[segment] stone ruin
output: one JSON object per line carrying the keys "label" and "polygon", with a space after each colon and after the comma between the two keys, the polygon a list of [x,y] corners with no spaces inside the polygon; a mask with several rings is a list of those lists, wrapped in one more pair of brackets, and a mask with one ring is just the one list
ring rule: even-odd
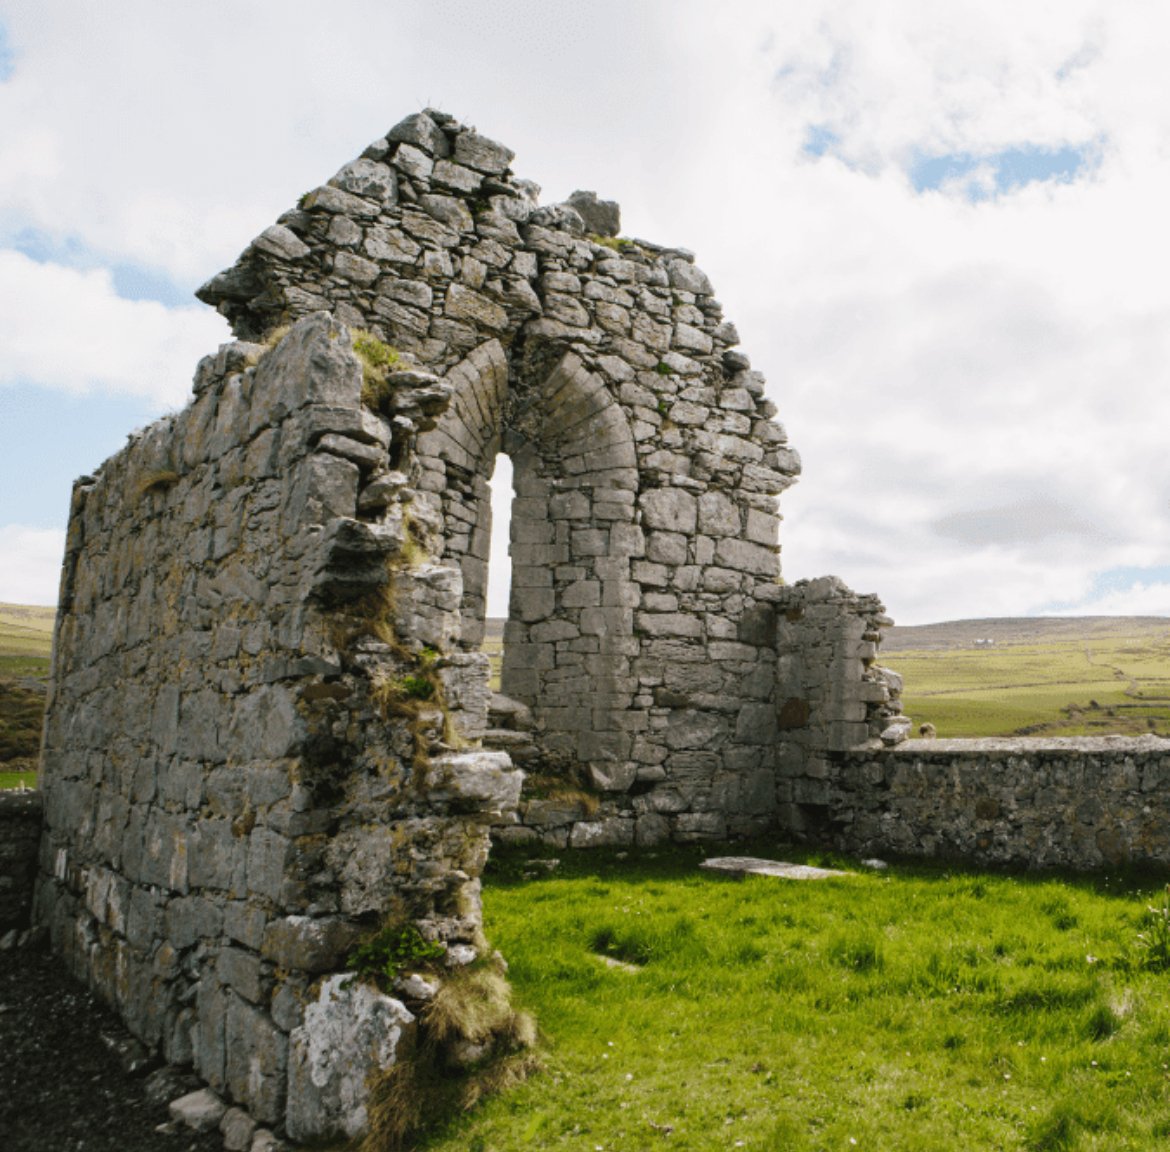
{"label": "stone ruin", "polygon": [[[492,840],[580,847],[738,838],[775,830],[873,851],[892,843],[913,851],[935,818],[967,829],[1020,810],[1008,797],[987,806],[986,772],[970,774],[939,741],[938,765],[881,759],[908,734],[897,676],[875,663],[884,608],[829,577],[788,587],[780,581],[777,500],[801,465],[693,254],[620,236],[618,207],[584,191],[542,208],[534,185],[511,174],[512,152],[436,111],[410,116],[284,215],[198,293],[227,317],[238,339],[198,364],[191,404],[143,431],[73,491],[41,771],[44,827],[34,913],[73,972],[100,991],[144,1045],[193,1068],[214,1091],[298,1142],[356,1136],[366,1128],[369,1085],[396,1060],[399,1041],[427,1028],[429,1006],[464,974],[495,962],[481,929],[480,880]],[[483,642],[491,516],[489,482],[500,451],[513,461],[512,575],[500,694],[492,693]],[[434,944],[442,963],[401,973],[387,994],[347,978],[347,956],[386,923]],[[445,1053],[456,1070],[507,1046],[504,1031]],[[1152,767],[1116,779],[1140,793],[1170,759],[1153,753]],[[1006,860],[1036,830],[985,841]]]}
{"label": "stone ruin", "polygon": [[[788,590],[779,580],[776,497],[799,473],[799,460],[692,253],[619,237],[618,207],[587,192],[541,208],[534,185],[511,174],[511,151],[435,111],[408,117],[257,237],[236,263],[198,292],[228,318],[238,339],[199,363],[189,407],[156,423],[74,488],[43,756],[44,833],[35,914],[72,970],[99,990],[143,1042],[296,1141],[355,1135],[366,1125],[366,1077],[395,1059],[393,1036],[420,1027],[444,977],[404,971],[390,997],[344,978],[354,944],[390,919],[442,947],[448,975],[491,954],[481,930],[480,879],[492,838],[589,847],[745,836],[772,828],[793,800],[790,776],[807,747],[876,736],[898,712],[895,680],[872,665],[882,607],[830,579]],[[490,479],[500,451],[513,461],[512,576],[500,695],[492,694],[483,644],[490,533]]]}

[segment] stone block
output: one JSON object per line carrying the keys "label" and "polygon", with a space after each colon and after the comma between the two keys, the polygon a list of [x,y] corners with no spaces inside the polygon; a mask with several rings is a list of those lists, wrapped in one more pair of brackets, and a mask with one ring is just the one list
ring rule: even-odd
{"label": "stone block", "polygon": [[652,531],[646,537],[646,556],[649,561],[671,566],[685,565],[688,558],[688,537],[680,533],[657,531]]}
{"label": "stone block", "polygon": [[365,1134],[370,1077],[394,1066],[405,1030],[414,1024],[414,1016],[399,1002],[341,973],[323,981],[316,1001],[307,1006],[303,1023],[289,1035],[287,1112],[284,1120],[290,1139],[305,1143],[335,1140],[351,1140]]}
{"label": "stone block", "polygon": [[692,494],[680,488],[658,488],[644,492],[639,499],[643,523],[648,528],[687,534],[693,533],[697,525],[697,502]]}
{"label": "stone block", "polygon": [[227,1088],[232,1098],[245,1104],[252,1117],[261,1123],[278,1124],[285,1114],[289,1040],[273,1023],[267,1014],[233,996],[229,1000],[225,1027]]}
{"label": "stone block", "polygon": [[216,1130],[227,1110],[227,1106],[216,1094],[208,1089],[199,1089],[170,1102],[168,1109],[171,1119],[198,1133],[210,1132]]}
{"label": "stone block", "polygon": [[635,821],[627,818],[611,817],[596,821],[575,823],[570,833],[569,844],[572,848],[616,847],[627,847],[634,843]]}
{"label": "stone block", "polygon": [[341,968],[361,933],[361,929],[356,925],[336,917],[289,916],[269,922],[264,931],[261,950],[263,957],[282,969],[313,974]]}

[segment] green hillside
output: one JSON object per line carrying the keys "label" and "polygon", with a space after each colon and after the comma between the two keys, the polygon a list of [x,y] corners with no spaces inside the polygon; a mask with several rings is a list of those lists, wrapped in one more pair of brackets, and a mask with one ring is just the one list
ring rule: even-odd
{"label": "green hillside", "polygon": [[1011,736],[1139,735],[1151,733],[1170,736],[1170,619],[1154,617],[1042,618],[963,621],[912,628],[892,628],[883,643],[880,660],[903,675],[905,682],[904,708],[917,724],[932,722],[940,737]]}
{"label": "green hillside", "polygon": [[49,671],[52,635],[55,613],[53,608],[0,604],[0,787],[12,787],[22,784],[34,784]]}

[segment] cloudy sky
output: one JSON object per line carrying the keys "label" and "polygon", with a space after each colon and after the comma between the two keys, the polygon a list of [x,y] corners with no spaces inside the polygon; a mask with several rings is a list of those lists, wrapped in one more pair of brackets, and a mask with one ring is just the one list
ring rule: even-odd
{"label": "cloudy sky", "polygon": [[403,116],[428,104],[442,108],[516,150],[515,171],[542,184],[546,203],[585,187],[622,203],[624,234],[691,248],[712,279],[805,462],[805,478],[782,499],[785,577],[790,580],[834,572],[860,591],[880,593],[899,623],[994,615],[1170,612],[1170,274],[1165,220],[1170,199],[1170,10],[1161,1],[903,0],[588,0],[348,2],[0,0],[0,602],[53,603],[71,482],[120,447],[127,432],[184,403],[197,359],[230,337],[224,322],[191,295],[274,218]]}

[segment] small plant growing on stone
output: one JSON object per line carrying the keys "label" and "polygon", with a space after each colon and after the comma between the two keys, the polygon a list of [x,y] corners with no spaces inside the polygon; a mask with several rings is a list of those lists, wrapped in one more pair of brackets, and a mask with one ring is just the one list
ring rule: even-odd
{"label": "small plant growing on stone", "polygon": [[405,676],[398,682],[397,687],[401,695],[406,699],[419,700],[429,700],[435,695],[436,691],[435,683],[424,675],[412,675]]}
{"label": "small plant growing on stone", "polygon": [[355,329],[352,334],[354,351],[362,364],[363,374],[362,403],[375,410],[382,410],[388,395],[386,378],[399,362],[401,353],[364,329]]}
{"label": "small plant growing on stone", "polygon": [[416,1147],[420,1137],[439,1120],[459,1111],[467,1111],[485,1097],[514,1088],[539,1069],[541,1063],[532,1050],[537,1032],[531,1016],[512,1007],[509,987],[501,972],[490,965],[477,964],[446,977],[436,996],[420,1015],[420,1027],[410,1056],[370,1079],[369,1130],[358,1152],[391,1152]]}
{"label": "small plant growing on stone", "polygon": [[1166,885],[1160,905],[1148,905],[1141,921],[1142,930],[1137,933],[1137,943],[1141,953],[1141,965],[1154,971],[1164,971],[1170,968],[1170,885]]}
{"label": "small plant growing on stone", "polygon": [[347,967],[363,979],[371,980],[387,988],[405,968],[426,966],[444,955],[445,949],[443,945],[426,939],[413,924],[390,921],[375,933],[361,941],[347,959]]}
{"label": "small plant growing on stone", "polygon": [[619,253],[627,248],[635,246],[633,241],[623,237],[603,236],[595,233],[589,235],[589,239],[594,243],[603,246]]}
{"label": "small plant growing on stone", "polygon": [[669,365],[662,361],[659,361],[654,370],[661,376],[666,376],[670,375],[672,370]]}

